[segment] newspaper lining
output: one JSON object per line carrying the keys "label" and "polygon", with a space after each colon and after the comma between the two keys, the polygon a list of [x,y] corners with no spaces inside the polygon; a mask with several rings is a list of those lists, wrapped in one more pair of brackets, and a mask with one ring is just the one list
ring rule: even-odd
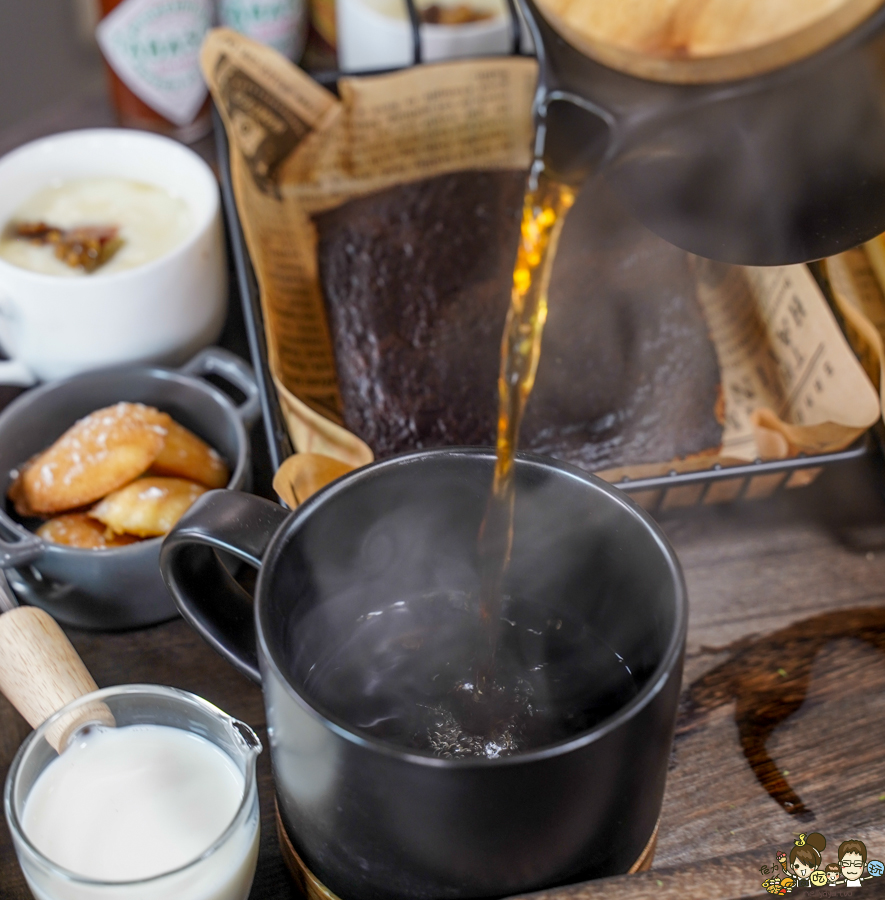
{"label": "newspaper lining", "polygon": [[885,294],[883,288],[885,279],[885,242],[881,236],[863,247],[853,249],[827,260],[825,266],[835,304],[843,318],[846,333],[872,383],[879,387],[881,410],[885,416],[885,385],[881,376],[885,368]]}

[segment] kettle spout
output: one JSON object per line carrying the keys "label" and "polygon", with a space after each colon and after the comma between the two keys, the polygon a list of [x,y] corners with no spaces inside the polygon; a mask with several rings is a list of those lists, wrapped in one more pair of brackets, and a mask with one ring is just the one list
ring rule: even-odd
{"label": "kettle spout", "polygon": [[578,187],[605,162],[611,148],[615,122],[614,117],[609,111],[587,99],[587,61],[552,28],[538,11],[532,0],[518,0],[534,43],[539,64],[539,79],[534,105],[536,132],[535,157],[543,161],[545,169],[553,178]]}
{"label": "kettle spout", "polygon": [[535,145],[535,158],[543,161],[544,169],[551,178],[577,188],[604,166],[611,148],[613,124],[610,117],[605,111],[582,98],[564,92],[556,91],[544,97],[543,105],[537,105],[535,111],[536,136]]}

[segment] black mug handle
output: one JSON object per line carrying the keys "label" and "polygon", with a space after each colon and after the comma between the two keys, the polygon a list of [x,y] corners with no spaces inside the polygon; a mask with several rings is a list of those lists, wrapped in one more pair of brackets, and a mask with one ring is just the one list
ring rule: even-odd
{"label": "black mug handle", "polygon": [[216,489],[200,497],[165,538],[160,552],[160,568],[166,584],[181,614],[213,648],[253,681],[260,682],[254,613],[252,599],[220,562],[216,550],[228,553],[258,569],[272,537],[290,513],[280,505],[244,492]]}

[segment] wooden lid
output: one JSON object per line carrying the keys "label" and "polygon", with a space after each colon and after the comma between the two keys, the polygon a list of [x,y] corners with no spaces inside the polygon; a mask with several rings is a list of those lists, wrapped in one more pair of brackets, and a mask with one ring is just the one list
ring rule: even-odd
{"label": "wooden lid", "polygon": [[885,0],[535,0],[540,11],[554,28],[581,52],[608,66],[642,78],[675,83],[703,83],[737,79],[759,74],[796,62],[837,41],[866,20]]}

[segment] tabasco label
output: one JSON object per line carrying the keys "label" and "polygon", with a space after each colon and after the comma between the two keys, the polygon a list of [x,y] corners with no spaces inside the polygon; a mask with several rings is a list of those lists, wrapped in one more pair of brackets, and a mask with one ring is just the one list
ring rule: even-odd
{"label": "tabasco label", "polygon": [[130,90],[148,105],[173,123],[184,126],[193,121],[207,96],[207,89],[199,65],[199,51],[205,35],[212,23],[213,9],[212,0],[124,0],[99,23],[96,36],[105,58],[114,71]]}

